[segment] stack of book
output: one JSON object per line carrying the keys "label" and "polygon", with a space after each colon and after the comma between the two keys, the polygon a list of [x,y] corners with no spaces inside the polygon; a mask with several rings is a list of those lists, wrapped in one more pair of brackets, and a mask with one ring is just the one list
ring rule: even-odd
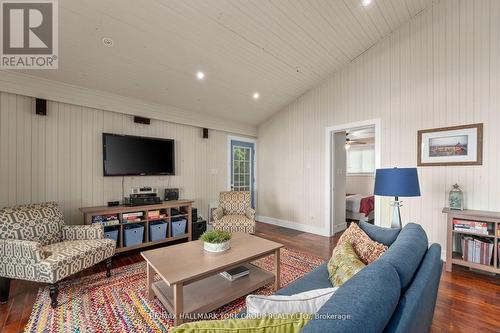
{"label": "stack of book", "polygon": [[470,262],[482,264],[486,265],[490,265],[491,263],[494,246],[493,241],[486,239],[481,239],[470,237],[462,237],[462,256],[463,260]]}
{"label": "stack of book", "polygon": [[491,235],[490,230],[493,226],[493,224],[492,223],[490,227],[488,222],[481,222],[465,220],[457,219],[453,219],[453,230],[457,231],[473,233],[485,235]]}
{"label": "stack of book", "polygon": [[129,213],[124,213],[122,216],[123,221],[124,223],[137,222],[141,221],[144,214],[142,213],[144,212],[133,212]]}
{"label": "stack of book", "polygon": [[244,276],[249,275],[249,270],[247,267],[243,266],[239,266],[234,268],[227,271],[221,272],[220,275],[230,281],[233,281]]}
{"label": "stack of book", "polygon": [[148,211],[148,219],[151,220],[156,220],[163,219],[167,216],[165,214],[161,214],[160,211],[161,210],[151,210],[153,211]]}
{"label": "stack of book", "polygon": [[93,224],[96,223],[102,224],[104,226],[110,226],[117,225],[119,224],[119,220],[117,216],[118,215],[97,215],[92,217],[92,222]]}

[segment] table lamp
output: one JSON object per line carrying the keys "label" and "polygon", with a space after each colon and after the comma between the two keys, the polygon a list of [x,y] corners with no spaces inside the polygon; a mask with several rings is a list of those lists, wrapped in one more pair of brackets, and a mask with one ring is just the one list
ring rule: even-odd
{"label": "table lamp", "polygon": [[392,196],[396,199],[390,204],[393,208],[393,213],[392,217],[391,228],[401,228],[402,226],[401,221],[400,208],[403,202],[399,200],[399,197],[413,197],[421,195],[420,190],[417,169],[415,168],[386,168],[376,170],[374,195],[383,196]]}

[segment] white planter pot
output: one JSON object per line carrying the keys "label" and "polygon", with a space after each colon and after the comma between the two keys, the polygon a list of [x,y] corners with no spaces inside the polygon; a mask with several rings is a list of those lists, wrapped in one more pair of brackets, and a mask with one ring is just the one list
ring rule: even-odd
{"label": "white planter pot", "polygon": [[230,241],[225,241],[227,242],[219,243],[210,243],[204,242],[204,250],[208,252],[223,252],[229,249],[230,247]]}

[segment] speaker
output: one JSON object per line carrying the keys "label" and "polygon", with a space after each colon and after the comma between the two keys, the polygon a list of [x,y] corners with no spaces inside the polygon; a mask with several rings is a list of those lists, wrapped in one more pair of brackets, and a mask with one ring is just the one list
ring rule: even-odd
{"label": "speaker", "polygon": [[203,128],[202,135],[202,136],[204,139],[208,139],[209,135],[208,132],[208,128]]}
{"label": "speaker", "polygon": [[36,98],[35,107],[36,105],[35,110],[37,115],[46,116],[47,114],[47,100],[43,99]]}
{"label": "speaker", "polygon": [[204,220],[198,220],[200,221],[193,222],[192,225],[192,240],[198,240],[203,233],[207,230],[207,222]]}
{"label": "speaker", "polygon": [[194,222],[196,222],[198,219],[198,213],[197,208],[192,207],[191,221]]}
{"label": "speaker", "polygon": [[177,188],[173,188],[171,189],[165,189],[165,201],[178,200],[179,200],[179,189]]}
{"label": "speaker", "polygon": [[134,122],[140,124],[150,125],[150,120],[151,119],[142,117],[136,116],[134,116]]}

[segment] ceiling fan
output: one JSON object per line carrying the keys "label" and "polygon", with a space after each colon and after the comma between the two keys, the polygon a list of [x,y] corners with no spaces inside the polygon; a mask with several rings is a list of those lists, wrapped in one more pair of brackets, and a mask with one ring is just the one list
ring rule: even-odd
{"label": "ceiling fan", "polygon": [[346,139],[345,148],[346,150],[350,149],[351,145],[364,145],[368,143],[363,141],[358,140],[354,140],[349,138],[349,133],[346,133]]}

